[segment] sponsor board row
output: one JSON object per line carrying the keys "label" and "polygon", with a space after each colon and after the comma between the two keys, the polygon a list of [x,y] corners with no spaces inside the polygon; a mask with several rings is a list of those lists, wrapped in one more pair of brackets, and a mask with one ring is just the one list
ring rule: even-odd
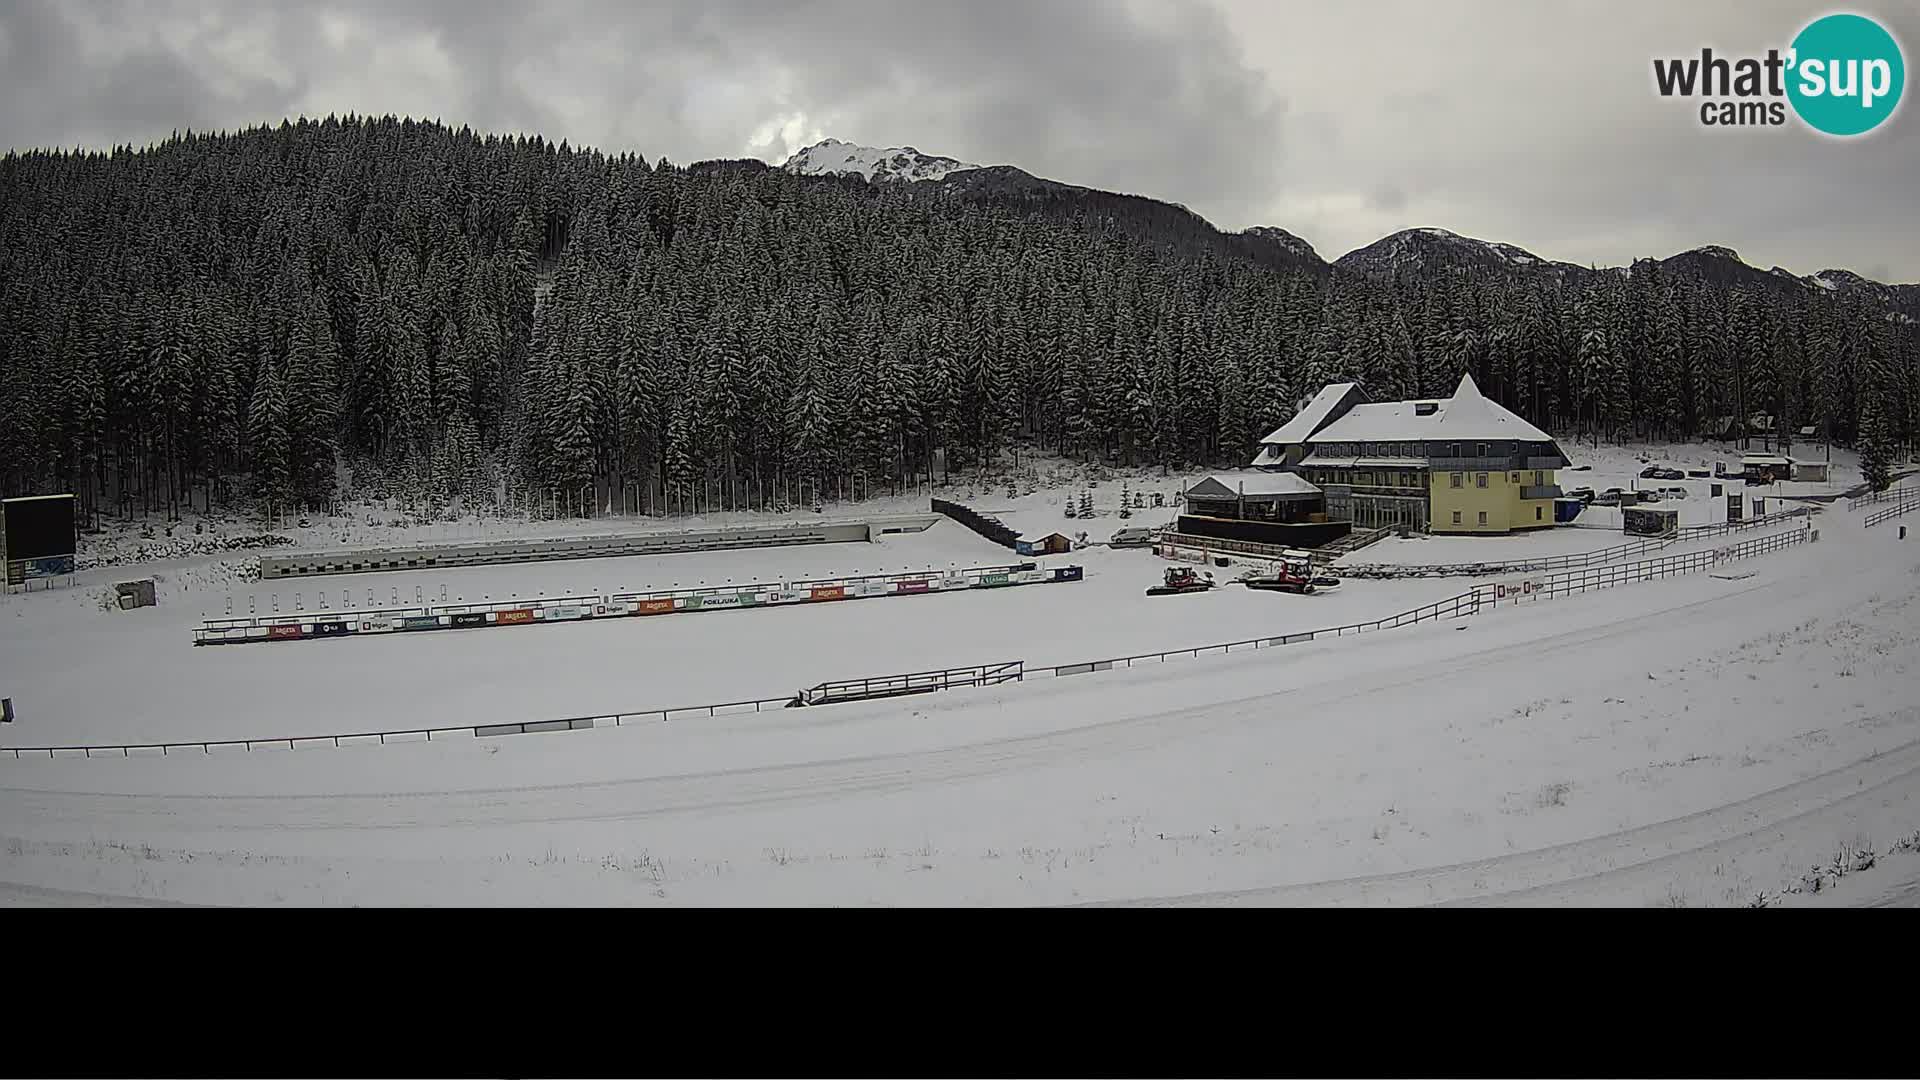
{"label": "sponsor board row", "polygon": [[288,616],[235,626],[230,619],[195,629],[195,645],[288,640],[356,634],[405,632],[562,622],[601,618],[657,615],[692,611],[721,610],[1065,581],[1082,580],[1083,567],[1026,568],[908,578],[870,579],[731,592],[709,591],[670,596],[635,594],[528,601],[524,606],[475,611],[432,607],[407,611],[344,612],[331,616]]}

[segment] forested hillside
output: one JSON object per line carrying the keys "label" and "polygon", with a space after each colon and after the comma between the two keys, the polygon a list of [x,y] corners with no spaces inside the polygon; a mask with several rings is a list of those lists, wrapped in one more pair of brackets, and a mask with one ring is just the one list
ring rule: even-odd
{"label": "forested hillside", "polygon": [[143,151],[13,154],[0,160],[0,481],[5,493],[72,489],[102,511],[324,501],[349,463],[365,483],[484,499],[508,491],[566,491],[651,507],[811,498],[853,483],[877,491],[945,465],[958,470],[1029,447],[1148,463],[1239,463],[1322,382],[1356,378],[1375,399],[1446,393],[1465,370],[1493,397],[1563,435],[1690,437],[1727,415],[1767,411],[1888,454],[1920,433],[1920,337],[1898,294],[1856,278],[1835,286],[1694,257],[1594,273],[1441,258],[1365,271],[1332,268],[1283,233],[1224,236],[1179,207],[1024,178],[1017,170],[970,170],[916,183],[797,176],[750,161],[681,166],[387,118],[329,118],[226,134],[187,134]]}

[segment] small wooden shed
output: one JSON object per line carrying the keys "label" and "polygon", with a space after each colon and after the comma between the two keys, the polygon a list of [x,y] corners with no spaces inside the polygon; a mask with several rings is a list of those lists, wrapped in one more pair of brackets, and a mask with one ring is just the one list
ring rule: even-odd
{"label": "small wooden shed", "polygon": [[1057,532],[1026,536],[1017,537],[1015,551],[1024,555],[1041,555],[1067,553],[1072,550],[1072,540],[1064,534]]}

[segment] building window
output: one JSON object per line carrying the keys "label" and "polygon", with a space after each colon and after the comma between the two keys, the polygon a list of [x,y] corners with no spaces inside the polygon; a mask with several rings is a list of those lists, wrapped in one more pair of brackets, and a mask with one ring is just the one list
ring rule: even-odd
{"label": "building window", "polygon": [[1516,485],[1520,484],[1520,473],[1516,472],[1510,473],[1510,482]]}
{"label": "building window", "polygon": [[1481,526],[1486,526],[1488,522],[1487,519],[1487,511],[1480,511],[1478,514],[1478,524]]}
{"label": "building window", "polygon": [[1452,523],[1456,525],[1461,524],[1462,518],[1462,512],[1458,510],[1454,510],[1452,513]]}
{"label": "building window", "polygon": [[1541,471],[1536,470],[1533,474],[1533,483],[1537,486],[1543,483]]}
{"label": "building window", "polygon": [[1539,521],[1543,519],[1543,508],[1536,505],[1536,521]]}
{"label": "building window", "polygon": [[1488,456],[1488,447],[1486,443],[1482,443],[1477,446],[1477,456],[1484,458]]}
{"label": "building window", "polygon": [[1476,476],[1476,486],[1480,488],[1484,488],[1488,487],[1488,473],[1478,473]]}
{"label": "building window", "polygon": [[1454,472],[1450,474],[1450,486],[1454,488],[1459,488],[1463,486],[1463,474],[1458,472]]}

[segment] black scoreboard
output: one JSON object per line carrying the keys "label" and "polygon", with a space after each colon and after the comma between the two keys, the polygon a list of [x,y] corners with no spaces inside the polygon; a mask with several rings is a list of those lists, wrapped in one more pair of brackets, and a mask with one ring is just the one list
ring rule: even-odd
{"label": "black scoreboard", "polygon": [[73,574],[77,542],[75,498],[71,493],[0,500],[0,537],[4,537],[4,553],[8,585],[18,585],[32,579]]}

